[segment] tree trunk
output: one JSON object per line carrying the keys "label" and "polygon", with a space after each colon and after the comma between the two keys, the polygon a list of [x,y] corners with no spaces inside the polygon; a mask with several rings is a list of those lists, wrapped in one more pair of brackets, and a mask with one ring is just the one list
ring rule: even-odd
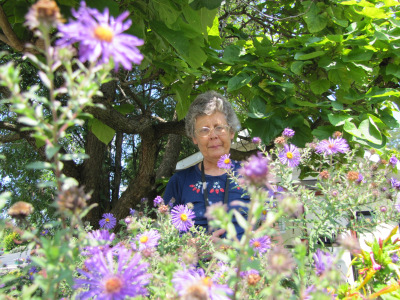
{"label": "tree trunk", "polygon": [[116,133],[115,142],[115,153],[114,172],[114,176],[112,186],[112,198],[111,203],[112,201],[111,207],[115,206],[118,200],[119,196],[120,187],[121,181],[121,173],[122,169],[121,164],[122,154],[123,134],[122,132],[118,132]]}

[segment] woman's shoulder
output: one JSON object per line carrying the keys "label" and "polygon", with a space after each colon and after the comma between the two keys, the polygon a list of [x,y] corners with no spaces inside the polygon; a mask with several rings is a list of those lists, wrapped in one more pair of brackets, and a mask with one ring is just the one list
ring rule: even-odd
{"label": "woman's shoulder", "polygon": [[185,177],[192,176],[197,173],[196,172],[197,165],[194,165],[189,167],[178,171],[174,173],[173,177],[180,178]]}

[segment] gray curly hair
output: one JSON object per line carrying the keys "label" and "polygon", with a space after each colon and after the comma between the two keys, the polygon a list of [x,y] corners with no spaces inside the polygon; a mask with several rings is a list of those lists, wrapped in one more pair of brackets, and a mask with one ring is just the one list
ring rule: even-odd
{"label": "gray curly hair", "polygon": [[197,96],[189,108],[187,115],[185,119],[185,126],[186,132],[189,137],[194,137],[195,133],[195,124],[197,117],[205,115],[211,115],[217,112],[220,112],[224,114],[226,118],[228,124],[234,132],[240,129],[240,123],[236,114],[232,107],[231,103],[225,99],[222,95],[214,91],[209,91],[204,93]]}

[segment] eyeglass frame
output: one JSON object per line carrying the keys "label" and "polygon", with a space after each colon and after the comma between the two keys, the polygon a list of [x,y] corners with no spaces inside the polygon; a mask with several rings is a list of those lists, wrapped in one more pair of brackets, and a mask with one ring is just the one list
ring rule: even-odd
{"label": "eyeglass frame", "polygon": [[[195,130],[194,133],[201,137],[207,137],[211,134],[212,130],[218,136],[220,136],[229,133],[231,129],[231,126],[227,124],[225,125],[218,125],[215,127],[210,128],[210,127],[205,126]],[[199,130],[204,129],[204,128],[208,128],[209,129],[209,133],[206,135],[201,135],[199,134]],[[219,128],[217,127],[223,127],[226,131],[227,132],[222,132],[219,134],[215,132],[215,128]]]}

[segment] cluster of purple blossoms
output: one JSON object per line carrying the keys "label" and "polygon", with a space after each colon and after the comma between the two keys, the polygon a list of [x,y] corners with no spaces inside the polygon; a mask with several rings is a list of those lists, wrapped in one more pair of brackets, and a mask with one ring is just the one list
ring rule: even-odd
{"label": "cluster of purple blossoms", "polygon": [[249,241],[250,245],[256,253],[263,253],[267,252],[267,250],[271,248],[271,241],[270,237],[266,235],[258,238],[254,238]]}
{"label": "cluster of purple blossoms", "polygon": [[300,161],[300,153],[297,147],[292,144],[284,144],[284,149],[280,152],[278,156],[282,164],[287,164],[288,166],[293,168],[299,165]]}
{"label": "cluster of purple blossoms", "polygon": [[339,152],[341,153],[345,153],[349,151],[350,150],[349,145],[348,145],[346,140],[340,137],[338,137],[334,139],[332,138],[327,139],[329,140],[323,140],[318,143],[316,147],[316,153],[320,153],[324,154],[331,155],[335,154]]}
{"label": "cluster of purple blossoms", "polygon": [[91,239],[99,241],[106,241],[110,242],[114,240],[115,236],[115,234],[113,233],[111,233],[107,230],[96,230],[89,232],[87,236],[90,240]]}
{"label": "cluster of purple blossoms", "polygon": [[398,160],[396,156],[394,155],[393,154],[389,160],[389,164],[393,167],[396,167],[397,166]]}
{"label": "cluster of purple blossoms", "polygon": [[392,177],[390,181],[391,181],[391,184],[392,188],[399,190],[400,190],[400,181],[393,177]]}
{"label": "cluster of purple blossoms", "polygon": [[252,137],[252,142],[253,144],[260,145],[262,141],[260,137],[254,137],[253,139]]}
{"label": "cluster of purple blossoms", "polygon": [[291,138],[295,135],[295,131],[289,128],[285,128],[283,131],[282,136],[286,138]]}
{"label": "cluster of purple blossoms", "polygon": [[262,185],[266,185],[268,182],[269,172],[269,168],[268,166],[269,162],[268,158],[264,156],[261,152],[258,152],[257,155],[252,155],[248,160],[244,162],[242,166],[238,172],[242,177],[246,184],[252,184],[257,186]]}
{"label": "cluster of purple blossoms", "polygon": [[313,255],[316,271],[317,276],[321,276],[323,273],[331,268],[334,260],[333,256],[330,253],[322,251],[321,249],[317,249],[317,250]]}
{"label": "cluster of purple blossoms", "polygon": [[219,168],[224,169],[231,169],[233,166],[232,160],[230,158],[230,154],[224,154],[226,155],[222,155],[220,159],[218,160],[217,164]]}
{"label": "cluster of purple blossoms", "polygon": [[157,196],[153,201],[154,207],[156,207],[162,205],[164,202],[163,198],[161,196]]}
{"label": "cluster of purple blossoms", "polygon": [[181,299],[199,299],[222,300],[228,300],[231,298],[228,296],[233,294],[232,290],[226,285],[218,284],[214,282],[211,278],[206,276],[203,269],[196,270],[181,270],[174,273],[172,281],[174,287]]}
{"label": "cluster of purple blossoms", "polygon": [[[124,299],[127,297],[145,296],[149,293],[145,287],[149,282],[151,275],[147,274],[148,263],[141,263],[141,257],[139,253],[132,256],[132,251],[122,247],[118,247],[117,251],[109,250],[105,252],[98,252],[85,261],[85,270],[77,270],[82,276],[75,279],[75,288],[80,288],[85,289],[78,295],[79,299],[89,299],[93,297],[99,297],[99,299]],[[116,257],[116,262],[113,261]]]}
{"label": "cluster of purple blossoms", "polygon": [[135,209],[130,208],[130,215],[133,216],[134,216],[134,215],[136,211]]}
{"label": "cluster of purple blossoms", "polygon": [[194,224],[195,213],[185,205],[176,205],[171,211],[171,217],[172,223],[175,227],[177,229],[182,232],[187,232]]}
{"label": "cluster of purple blossoms", "polygon": [[129,13],[125,12],[115,19],[109,13],[108,7],[101,14],[98,10],[87,7],[85,2],[81,2],[81,5],[78,11],[72,10],[72,15],[77,20],[71,20],[66,24],[61,24],[57,27],[62,37],[55,43],[62,47],[71,45],[75,43],[79,43],[79,57],[82,62],[90,61],[91,62],[108,63],[111,57],[114,61],[116,70],[121,65],[128,70],[132,70],[132,63],[140,64],[143,58],[137,47],[144,44],[143,40],[131,35],[122,33],[131,27],[132,20],[123,21],[128,17]]}
{"label": "cluster of purple blossoms", "polygon": [[392,263],[396,263],[399,262],[400,259],[397,253],[394,253],[391,257]]}
{"label": "cluster of purple blossoms", "polygon": [[141,251],[145,249],[157,247],[158,243],[158,242],[161,237],[158,231],[153,229],[142,233],[138,235],[135,239],[139,245],[137,249],[136,242],[132,243],[133,250],[137,250]]}
{"label": "cluster of purple blossoms", "polygon": [[112,229],[116,226],[117,221],[115,217],[114,217],[112,213],[106,213],[104,214],[103,215],[103,220],[102,218],[99,222],[99,224],[101,228]]}

